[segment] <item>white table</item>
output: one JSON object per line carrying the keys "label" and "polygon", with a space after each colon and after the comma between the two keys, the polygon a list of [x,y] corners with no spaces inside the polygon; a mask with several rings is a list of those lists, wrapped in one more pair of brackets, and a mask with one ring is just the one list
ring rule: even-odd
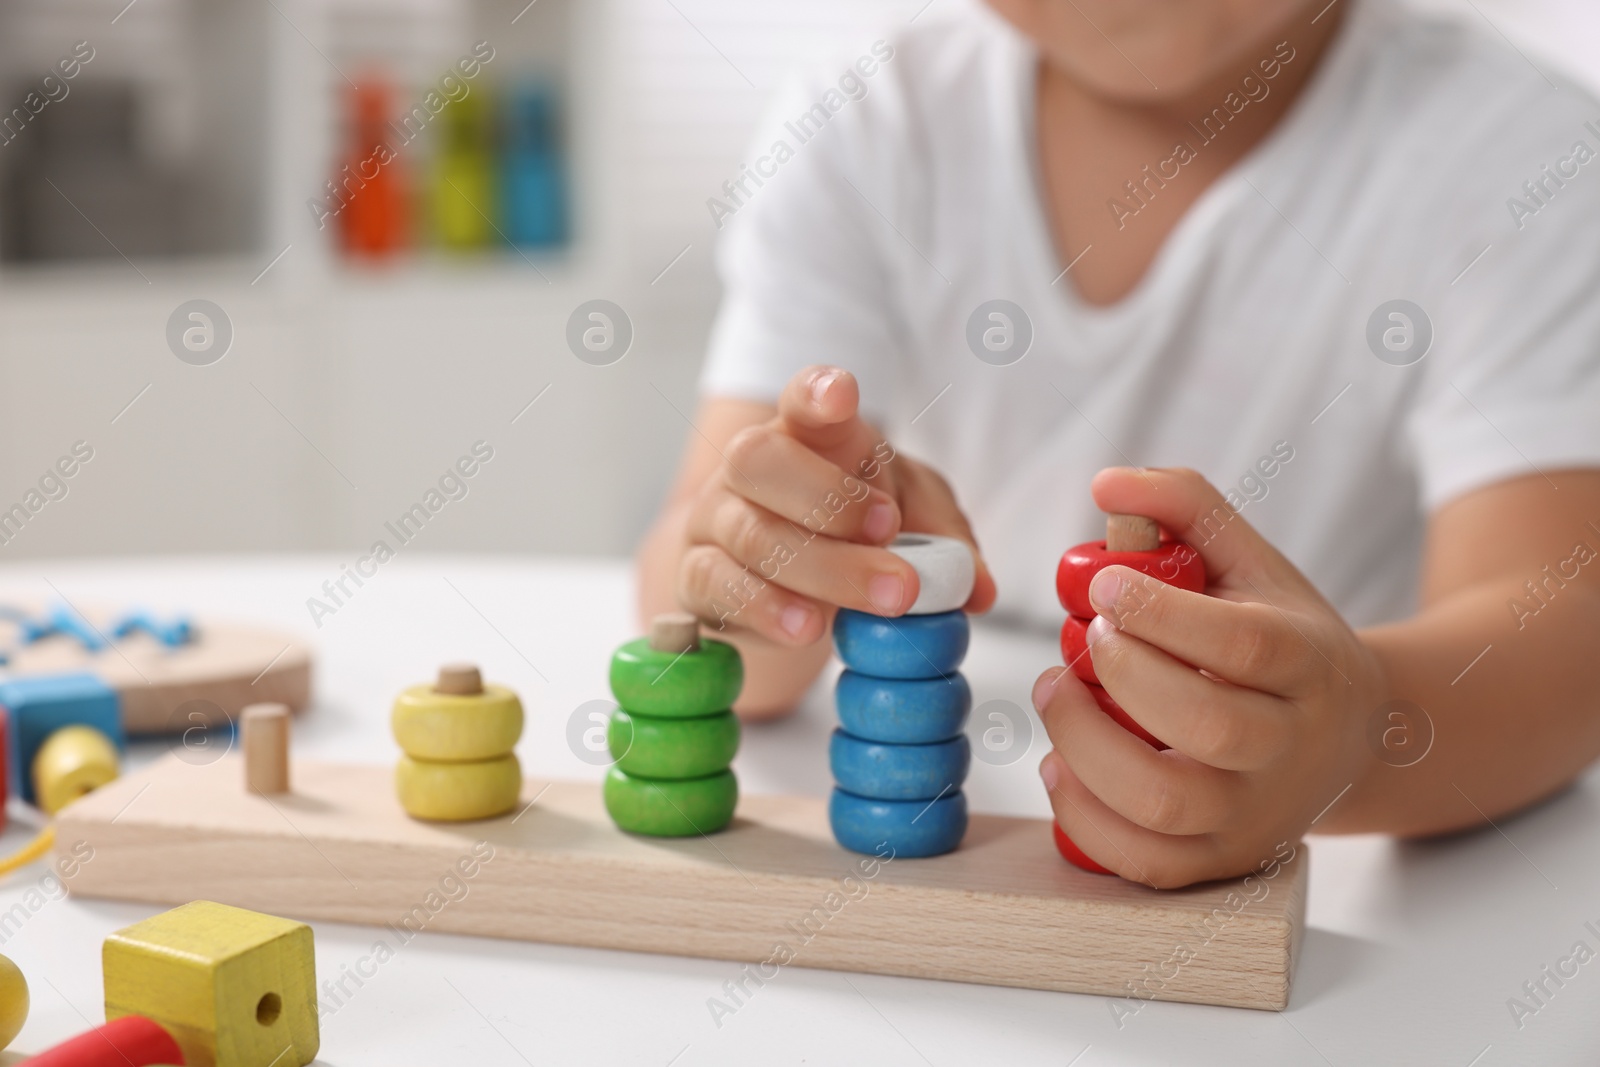
{"label": "white table", "polygon": [[[1600,929],[1600,779],[1592,778],[1547,805],[1493,829],[1427,844],[1400,844],[1378,837],[1313,839],[1309,928],[1290,1009],[1283,1014],[1153,1002],[1119,1028],[1105,998],[786,968],[717,1027],[706,1004],[739,969],[731,963],[428,934],[409,943],[321,1021],[323,1065],[586,1063],[1043,1064],[1477,1064],[1594,1064],[1600,1061],[1600,961],[1587,964],[1518,1028],[1506,1003],[1581,940],[1600,950],[1585,921]],[[387,729],[388,704],[400,687],[428,677],[443,659],[470,658],[521,693],[530,715],[519,751],[529,774],[599,779],[566,745],[567,719],[581,703],[605,696],[609,652],[634,633],[628,571],[621,562],[437,556],[401,553],[317,630],[304,603],[350,559],[342,556],[205,558],[0,566],[0,591],[50,596],[46,577],[68,597],[270,622],[312,635],[319,655],[315,707],[296,724],[295,745],[301,756],[387,764],[397,755]],[[0,948],[30,977],[34,1009],[14,1048],[35,1052],[101,1020],[100,942],[109,932],[154,912],[146,906],[52,898],[39,864],[0,884]],[[790,720],[747,729],[737,766],[743,791],[823,794],[830,784],[825,752],[833,714],[821,685]],[[979,626],[966,668],[977,702],[1002,698],[1024,707],[1035,674],[1059,657],[1052,637]],[[1037,721],[1030,751],[1008,767],[976,762],[967,789],[975,810],[1048,815],[1035,769],[1047,745]],[[366,928],[316,924],[318,977],[333,978],[370,953],[375,934]],[[132,758],[146,761],[166,750],[165,742],[143,742]],[[0,842],[8,852],[25,838],[15,825]]]}

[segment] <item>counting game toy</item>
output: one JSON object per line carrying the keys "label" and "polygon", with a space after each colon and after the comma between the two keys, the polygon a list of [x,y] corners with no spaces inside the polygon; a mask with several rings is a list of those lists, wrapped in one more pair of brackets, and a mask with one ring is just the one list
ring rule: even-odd
{"label": "counting game toy", "polygon": [[969,643],[968,621],[961,609],[971,594],[976,574],[971,550],[957,539],[910,533],[895,540],[889,548],[911,563],[919,578],[919,596],[906,616],[895,620],[842,608],[836,615],[833,632],[836,647],[846,667],[835,686],[835,700],[842,725],[832,735],[828,757],[836,785],[829,802],[830,823],[837,842],[853,851],[872,854],[886,847],[907,858],[932,856],[955,850],[967,828],[968,814],[962,787],[971,761],[970,745],[962,729],[971,703],[970,688],[958,670]]}
{"label": "counting game toy", "polygon": [[603,792],[606,810],[621,829],[650,836],[675,837],[716,832],[725,828],[733,817],[738,798],[737,782],[730,766],[739,744],[739,724],[731,709],[744,680],[739,652],[727,643],[699,638],[697,620],[689,614],[668,614],[654,619],[649,636],[621,646],[612,657],[609,682],[619,706],[608,723],[607,741],[614,763],[608,771]]}
{"label": "counting game toy", "polygon": [[[1061,649],[1065,663],[1085,682],[1100,708],[1119,724],[1159,751],[1168,747],[1138,724],[1101,686],[1088,651],[1087,628],[1097,613],[1089,600],[1089,585],[1102,568],[1117,565],[1129,567],[1152,579],[1193,592],[1204,592],[1206,580],[1205,567],[1198,553],[1189,545],[1176,541],[1161,542],[1159,524],[1147,517],[1115,514],[1108,516],[1106,540],[1073,546],[1063,554],[1055,577],[1059,600],[1069,613],[1061,632]],[[1054,841],[1062,856],[1079,868],[1098,874],[1113,873],[1086,855],[1056,823],[1052,829]]]}
{"label": "counting game toy", "polygon": [[[208,620],[195,621],[182,617],[161,618],[144,611],[107,611],[89,605],[82,612],[63,603],[47,608],[0,596],[0,686],[25,703],[36,684],[56,701],[55,685],[69,686],[83,709],[92,705],[104,731],[115,719],[116,734],[168,733],[225,723],[249,703],[278,702],[298,711],[309,702],[312,657],[305,645],[277,631]],[[28,712],[19,713],[2,694],[0,702],[13,709],[13,730],[24,731]]]}
{"label": "counting game toy", "polygon": [[[1049,820],[976,814],[909,828],[871,815],[852,828],[815,797],[737,796],[730,770],[738,724],[725,718],[743,680],[733,647],[698,636],[691,620],[664,618],[612,659],[611,685],[620,706],[607,735],[617,761],[604,784],[524,780],[504,814],[457,821],[411,815],[386,768],[286,759],[287,729],[254,727],[262,712],[246,713],[242,752],[199,765],[171,757],[97,789],[60,812],[57,850],[81,841],[96,857],[63,879],[73,895],[177,904],[200,898],[277,915],[378,925],[403,922],[436,888],[441,872],[471,869],[471,892],[428,916],[428,930],[761,963],[799,922],[816,931],[793,955],[798,965],[1029,988],[1279,1009],[1285,1006],[1304,917],[1307,863],[1298,855],[1275,867],[1267,892],[1242,890],[1237,880],[1162,891],[1073,869],[1052,853]],[[958,670],[968,633],[950,619],[969,595],[971,577],[937,571],[958,557],[931,543],[905,547],[923,583],[916,614],[892,621],[864,615],[838,632],[847,669],[837,690],[842,739],[832,761],[840,786],[901,797],[958,793],[967,762],[960,733],[972,696]],[[407,752],[426,750],[447,769],[490,758],[516,736],[509,700],[479,681],[467,668],[446,668],[438,683],[402,693],[394,732]],[[867,881],[869,895],[839,909],[845,878]],[[653,802],[647,786],[619,795],[611,782],[658,784],[667,803]],[[694,799],[693,786],[724,779],[729,791]],[[835,841],[860,829],[864,858]],[[1182,967],[1170,967],[1175,945],[1197,945]],[[893,621],[895,639],[915,652],[898,652],[878,631]],[[882,801],[930,809],[928,800]]]}

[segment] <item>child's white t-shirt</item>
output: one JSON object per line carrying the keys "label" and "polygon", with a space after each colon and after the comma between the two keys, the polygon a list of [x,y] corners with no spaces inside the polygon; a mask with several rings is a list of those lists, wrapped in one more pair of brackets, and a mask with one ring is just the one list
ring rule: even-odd
{"label": "child's white t-shirt", "polygon": [[[1600,462],[1600,103],[1487,34],[1377,0],[1356,4],[1305,90],[1271,136],[1201,194],[1129,296],[1106,308],[1082,302],[1062,269],[1095,249],[1056,250],[1042,205],[1032,128],[1036,55],[1027,41],[982,7],[926,14],[905,32],[795,86],[775,106],[747,161],[749,178],[707,207],[726,223],[718,260],[726,291],[702,384],[705,394],[774,400],[791,374],[811,363],[841,364],[860,376],[865,406],[897,448],[940,469],[956,490],[1000,587],[999,613],[1055,624],[1054,566],[1065,547],[1104,534],[1087,482],[1104,465],[1187,466],[1200,470],[1357,625],[1401,616],[1413,608],[1425,514],[1454,496],[1499,480]],[[1282,47],[1261,56],[1255,77],[1194,122],[1187,149],[1199,154],[1294,61]],[[1129,179],[1146,199],[1187,178],[1177,148]],[[1139,203],[1126,188],[1114,213],[1135,228]],[[1570,537],[1600,547],[1596,530],[1581,528]]]}

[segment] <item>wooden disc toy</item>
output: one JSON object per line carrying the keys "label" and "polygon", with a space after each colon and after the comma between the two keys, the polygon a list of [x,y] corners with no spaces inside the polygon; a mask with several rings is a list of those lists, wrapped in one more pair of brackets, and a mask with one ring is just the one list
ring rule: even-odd
{"label": "wooden disc toy", "polygon": [[1204,592],[1206,581],[1204,562],[1192,547],[1180,541],[1159,542],[1158,530],[1149,519],[1131,530],[1117,521],[1134,517],[1112,516],[1108,518],[1108,540],[1075,545],[1063,554],[1057,569],[1056,586],[1060,603],[1070,614],[1086,620],[1093,618],[1096,613],[1089,599],[1088,590],[1094,576],[1106,567],[1114,565],[1126,566],[1166,584],[1193,592]]}
{"label": "wooden disc toy", "polygon": [[899,536],[888,548],[911,564],[919,580],[919,597],[903,616],[893,619],[843,608],[835,616],[833,635],[837,653],[846,666],[834,691],[841,725],[831,736],[828,761],[836,784],[829,802],[829,822],[836,840],[847,849],[869,855],[885,848],[908,860],[945,854],[957,848],[968,828],[968,812],[962,787],[970,765],[970,746],[962,730],[971,702],[970,688],[958,669],[967,651],[971,629],[961,609],[972,595],[976,566],[970,546],[954,538],[915,533]]}
{"label": "wooden disc toy", "polygon": [[895,538],[888,546],[889,550],[913,565],[919,580],[919,595],[907,613],[911,615],[944,613],[962,608],[970,597],[974,586],[976,570],[974,557],[968,545],[954,538],[922,533],[907,533]]}
{"label": "wooden disc toy", "polygon": [[[1107,539],[1069,547],[1061,558],[1056,575],[1057,594],[1069,613],[1060,636],[1063,661],[1085,682],[1100,708],[1120,725],[1160,751],[1169,747],[1147,731],[1100,686],[1087,645],[1087,627],[1097,614],[1087,593],[1094,576],[1107,566],[1124,565],[1163,583],[1194,592],[1204,592],[1206,581],[1204,564],[1196,550],[1181,541],[1161,541],[1159,525],[1152,519],[1141,516],[1113,514],[1107,517]],[[1059,853],[1077,868],[1099,874],[1113,873],[1087,856],[1057,824],[1052,833]]]}
{"label": "wooden disc toy", "polygon": [[155,616],[146,612],[79,604],[83,613],[63,605],[52,606],[0,595],[0,684],[51,676],[82,674],[91,676],[113,695],[121,728],[129,734],[170,733],[232,721],[246,705],[264,702],[283,703],[296,712],[308,705],[311,692],[312,655],[307,645],[279,630],[218,620]]}
{"label": "wooden disc toy", "polygon": [[724,642],[700,639],[698,619],[686,613],[667,613],[653,618],[647,636],[623,645],[612,655],[610,683],[619,706],[608,723],[607,742],[613,760],[602,790],[609,817],[623,830],[652,837],[677,837],[708,834],[724,830],[733,819],[738,800],[737,779],[730,768],[740,738],[739,724],[731,709],[743,683],[742,660],[736,648]]}
{"label": "wooden disc toy", "polygon": [[498,816],[514,807],[521,780],[521,766],[513,750],[525,725],[522,704],[516,694],[506,687],[484,683],[476,665],[455,662],[441,667],[434,682],[411,686],[397,696],[391,712],[391,730],[403,753],[395,771],[395,791],[403,807],[415,818],[442,821],[467,821]]}

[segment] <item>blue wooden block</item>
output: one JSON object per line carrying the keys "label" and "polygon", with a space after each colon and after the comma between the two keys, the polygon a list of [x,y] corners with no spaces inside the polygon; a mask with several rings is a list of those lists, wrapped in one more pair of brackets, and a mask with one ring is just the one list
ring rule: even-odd
{"label": "blue wooden block", "polygon": [[837,785],[856,796],[885,800],[928,800],[959,789],[964,781],[970,765],[970,746],[964,734],[937,743],[902,745],[867,741],[836,728],[830,742],[830,766]]}
{"label": "blue wooden block", "polygon": [[959,611],[892,619],[842,608],[836,615],[832,634],[840,657],[851,670],[878,678],[907,679],[944,678],[955,672],[966,655],[970,633],[967,616]]}
{"label": "blue wooden block", "polygon": [[117,694],[92,674],[80,673],[15,679],[0,684],[0,705],[8,711],[10,719],[10,777],[13,790],[29,803],[33,802],[32,764],[34,755],[50,734],[63,726],[81,724],[93,727],[108,736],[120,751],[126,748]]}
{"label": "blue wooden block", "polygon": [[883,679],[847,670],[840,674],[835,689],[835,702],[841,724],[848,733],[866,740],[902,744],[923,744],[947,740],[962,733],[972,702],[971,688],[959,671],[941,679]]}
{"label": "blue wooden block", "polygon": [[968,817],[965,795],[957,791],[935,801],[887,801],[862,798],[837,787],[832,794],[829,807],[830,823],[836,839],[843,847],[860,853],[890,856],[896,859],[928,857],[955,850],[966,830]]}

